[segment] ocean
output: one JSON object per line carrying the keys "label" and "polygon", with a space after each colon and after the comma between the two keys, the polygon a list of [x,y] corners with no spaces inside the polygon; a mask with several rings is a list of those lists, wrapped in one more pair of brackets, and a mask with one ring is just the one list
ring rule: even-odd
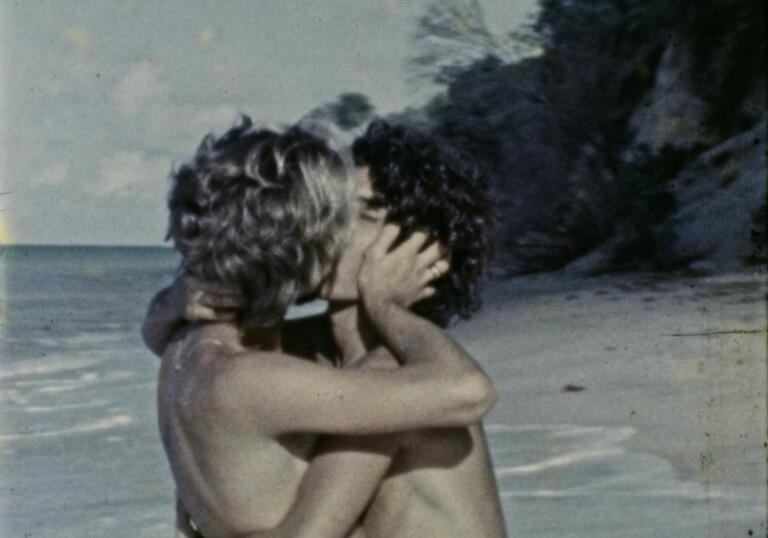
{"label": "ocean", "polygon": [[[5,246],[0,255],[0,267],[5,277],[0,314],[4,325],[0,347],[0,536],[5,537],[171,537],[173,532],[173,485],[157,433],[155,414],[155,381],[159,362],[143,346],[138,329],[152,294],[172,280],[177,260],[172,250],[162,248]],[[756,534],[763,510],[761,493],[749,488],[729,488],[726,495],[714,487],[684,480],[671,464],[660,457],[630,452],[623,443],[637,433],[632,427],[554,426],[490,423],[486,426],[510,536],[535,538],[680,537],[721,536],[712,529],[755,521]]]}

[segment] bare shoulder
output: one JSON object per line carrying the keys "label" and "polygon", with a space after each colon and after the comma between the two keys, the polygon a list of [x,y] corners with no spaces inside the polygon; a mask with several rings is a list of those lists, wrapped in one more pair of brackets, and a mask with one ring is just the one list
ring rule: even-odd
{"label": "bare shoulder", "polygon": [[167,347],[162,359],[161,380],[169,389],[173,389],[178,400],[184,393],[184,401],[198,405],[213,405],[216,401],[214,392],[217,378],[222,375],[234,375],[248,363],[237,358],[242,354],[242,347],[237,340],[233,331],[224,330],[220,327],[203,324],[191,324],[176,333]]}

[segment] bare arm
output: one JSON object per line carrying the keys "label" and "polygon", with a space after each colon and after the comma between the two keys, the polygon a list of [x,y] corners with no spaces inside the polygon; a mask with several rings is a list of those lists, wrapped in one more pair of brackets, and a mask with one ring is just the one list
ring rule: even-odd
{"label": "bare arm", "polygon": [[271,436],[294,432],[307,432],[337,434],[375,434],[439,426],[466,426],[478,421],[490,408],[494,399],[490,385],[481,374],[467,369],[462,365],[441,367],[431,361],[415,361],[393,370],[375,370],[371,369],[337,370],[278,353],[262,353],[254,352],[231,356],[217,364],[217,370],[210,382],[211,390],[202,395],[216,411],[244,428],[256,428]]}
{"label": "bare arm", "polygon": [[226,288],[203,283],[189,276],[182,275],[176,278],[172,285],[163,289],[155,295],[151,301],[142,326],[142,336],[146,346],[157,356],[162,356],[168,343],[175,332],[188,321],[202,321],[206,320],[227,321],[234,318],[236,308],[240,306],[240,297]]}
{"label": "bare arm", "polygon": [[381,434],[383,435],[335,437],[325,439],[320,449],[303,478],[296,501],[278,528],[273,531],[275,537],[338,538],[346,537],[354,530],[385,476],[399,445],[397,434]]}
{"label": "bare arm", "polygon": [[260,531],[250,534],[246,538],[342,538],[354,535],[362,515],[375,494],[389,467],[398,446],[396,435],[382,435],[330,438],[326,439],[303,478],[294,505],[278,527],[265,531]]}
{"label": "bare arm", "polygon": [[[365,510],[388,470],[401,438],[400,433],[374,434],[383,431],[392,432],[429,426],[466,425],[479,419],[493,402],[493,389],[480,369],[462,348],[431,323],[415,316],[371,285],[381,281],[375,273],[369,282],[363,282],[365,305],[373,323],[403,364],[400,369],[392,356],[382,361],[380,356],[366,356],[360,370],[342,371],[321,367],[298,359],[275,355],[247,354],[225,363],[234,367],[217,381],[219,396],[232,407],[229,416],[249,420],[238,408],[242,403],[241,398],[250,395],[256,412],[257,427],[268,428],[274,434],[290,431],[336,432],[358,434],[326,438],[303,479],[296,501],[282,523],[275,529],[252,534],[249,538],[308,537],[327,538],[348,536]],[[379,266],[381,259],[372,259],[371,264]],[[395,273],[395,283],[403,278]]]}
{"label": "bare arm", "polygon": [[403,366],[396,369],[331,369],[279,353],[247,352],[221,362],[212,385],[214,404],[227,416],[243,422],[243,426],[260,428],[272,435],[294,432],[342,434],[376,434],[431,427],[465,426],[479,421],[495,402],[495,393],[491,383],[480,368],[462,348],[433,324],[407,311],[400,297],[413,297],[424,285],[427,271],[420,247],[426,237],[410,239],[390,253],[388,249],[400,231],[388,224],[361,269],[360,288],[366,308],[374,325]]}
{"label": "bare arm", "polygon": [[[296,500],[279,526],[271,530],[254,533],[247,538],[341,538],[353,536],[357,525],[385,476],[400,445],[400,434],[381,434],[379,435],[327,437],[322,440],[320,447],[314,455],[300,485]],[[367,355],[353,367],[370,368],[397,368],[398,364],[391,355],[384,353],[372,353]]]}
{"label": "bare arm", "polygon": [[145,344],[156,356],[161,356],[172,336],[185,322],[183,312],[179,306],[180,300],[177,295],[177,285],[175,284],[159,291],[151,301],[142,326],[142,336]]}

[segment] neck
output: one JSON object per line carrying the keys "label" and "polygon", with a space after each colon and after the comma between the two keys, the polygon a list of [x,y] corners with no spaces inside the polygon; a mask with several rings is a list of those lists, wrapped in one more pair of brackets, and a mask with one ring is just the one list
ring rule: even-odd
{"label": "neck", "polygon": [[329,315],[333,336],[338,350],[341,356],[342,365],[346,365],[361,357],[378,344],[378,338],[375,331],[357,302],[346,302],[342,303],[330,303],[329,308]]}

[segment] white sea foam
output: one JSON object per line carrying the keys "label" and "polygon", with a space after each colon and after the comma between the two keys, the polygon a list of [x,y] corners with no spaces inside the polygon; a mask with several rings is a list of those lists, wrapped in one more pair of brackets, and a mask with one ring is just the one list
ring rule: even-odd
{"label": "white sea foam", "polygon": [[106,344],[113,344],[131,335],[131,330],[120,324],[106,324],[101,327],[105,330],[97,331],[82,331],[72,335],[56,337],[46,336],[35,338],[26,337],[22,338],[13,338],[8,340],[9,342],[27,345],[33,345],[56,349],[67,348],[72,349],[100,347]]}
{"label": "white sea foam", "polygon": [[14,386],[18,388],[29,388],[33,390],[37,393],[46,394],[51,394],[74,391],[83,387],[96,384],[101,378],[101,374],[92,371],[83,373],[76,378],[54,379],[43,379],[21,380],[14,382]]}
{"label": "white sea foam", "polygon": [[128,331],[110,332],[80,332],[74,335],[63,338],[61,343],[69,347],[96,346],[108,343],[112,343],[122,339],[128,335]]}
{"label": "white sea foam", "polygon": [[75,359],[68,357],[58,356],[54,358],[19,360],[11,363],[5,363],[0,366],[0,379],[11,379],[19,377],[47,375],[92,367],[99,362],[92,359]]}
{"label": "white sea foam", "polygon": [[32,387],[37,393],[46,394],[53,394],[74,391],[81,388],[99,383],[107,382],[124,381],[135,376],[135,373],[127,371],[115,371],[104,374],[91,371],[83,373],[78,378],[60,379],[28,380],[21,380],[14,383],[15,387]]}
{"label": "white sea foam", "polygon": [[[44,338],[32,339],[31,343],[47,347],[58,347],[61,345],[61,341],[58,339],[50,337],[42,337]],[[28,339],[24,339],[25,342]]]}
{"label": "white sea foam", "polygon": [[5,402],[12,403],[20,405],[24,405],[28,402],[27,398],[21,395],[19,391],[14,389],[10,389],[6,390],[0,390],[0,403]]}
{"label": "white sea foam", "polygon": [[96,381],[100,378],[100,374],[96,372],[85,372],[76,378],[62,379],[36,379],[15,381],[13,386],[20,387],[50,387],[59,386],[80,385],[92,383]]}
{"label": "white sea foam", "polygon": [[30,413],[47,413],[65,410],[99,407],[107,404],[107,400],[90,400],[92,401],[68,404],[63,404],[52,406],[28,406],[23,408],[23,411]]}
{"label": "white sea foam", "polygon": [[0,435],[0,442],[5,442],[30,439],[54,437],[65,435],[89,433],[109,430],[130,425],[136,421],[129,415],[123,414],[108,417],[94,421],[80,424],[69,428],[45,431],[32,431],[28,433],[18,434]]}
{"label": "white sea foam", "polygon": [[[491,425],[487,428],[492,452],[496,465],[494,471],[499,481],[500,493],[508,517],[520,520],[523,516],[516,511],[520,500],[564,502],[563,506],[574,506],[574,502],[566,500],[580,498],[577,504],[587,502],[604,510],[616,511],[625,505],[641,507],[645,510],[659,510],[659,502],[668,510],[691,514],[711,513],[715,505],[719,509],[718,519],[747,520],[761,517],[764,512],[765,493],[751,487],[735,487],[681,480],[673,464],[659,456],[629,451],[622,444],[636,433],[633,427],[539,426],[521,426]],[[562,518],[561,525],[568,525],[568,518]]]}
{"label": "white sea foam", "polygon": [[622,443],[635,435],[636,429],[632,427],[616,427],[612,428],[598,427],[572,427],[553,431],[551,435],[558,438],[587,438],[601,445],[612,445]]}
{"label": "white sea foam", "polygon": [[588,460],[612,456],[624,453],[624,451],[619,449],[593,449],[573,452],[550,458],[530,464],[526,464],[513,466],[505,466],[496,469],[496,476],[522,475],[538,473],[554,468],[563,467]]}
{"label": "white sea foam", "polygon": [[580,427],[568,425],[555,425],[533,424],[507,425],[509,424],[485,424],[484,428],[487,434],[513,433],[536,432],[540,432],[544,431],[549,432],[565,431],[580,428]]}
{"label": "white sea foam", "polygon": [[55,394],[74,391],[82,387],[82,384],[68,383],[62,383],[60,384],[45,386],[38,389],[37,388],[37,392],[45,394]]}
{"label": "white sea foam", "polygon": [[585,494],[581,492],[574,492],[567,490],[538,489],[540,490],[522,491],[512,491],[504,490],[500,492],[501,499],[512,498],[559,498],[579,496]]}

